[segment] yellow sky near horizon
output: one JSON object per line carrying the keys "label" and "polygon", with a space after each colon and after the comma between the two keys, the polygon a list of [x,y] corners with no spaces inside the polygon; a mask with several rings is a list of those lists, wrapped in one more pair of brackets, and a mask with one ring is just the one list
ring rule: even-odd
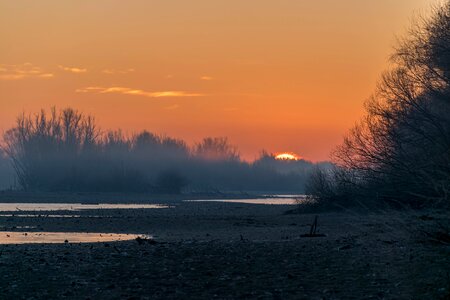
{"label": "yellow sky near horizon", "polygon": [[95,116],[102,128],[120,128],[129,133],[142,129],[183,139],[192,144],[206,136],[227,136],[240,150],[245,159],[254,159],[262,149],[272,152],[293,152],[312,160],[324,160],[362,113],[364,100],[370,96],[395,44],[395,36],[404,34],[414,14],[427,12],[438,0],[332,0],[312,1],[290,0],[230,0],[226,1],[196,0],[131,0],[66,0],[14,1],[0,0],[0,132],[12,126],[16,116],[23,111],[34,113],[42,108],[70,106]]}

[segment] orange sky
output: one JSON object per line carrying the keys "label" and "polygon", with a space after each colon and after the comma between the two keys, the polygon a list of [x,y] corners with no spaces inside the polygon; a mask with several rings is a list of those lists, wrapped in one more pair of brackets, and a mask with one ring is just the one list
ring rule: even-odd
{"label": "orange sky", "polygon": [[17,114],[23,111],[34,112],[42,108],[70,106],[96,116],[102,128],[121,128],[130,133],[142,128],[195,142],[206,136],[226,136],[239,147],[244,158],[253,160],[263,148],[272,152],[294,152],[313,160],[324,160],[349,128],[361,115],[363,101],[370,95],[395,43],[395,36],[404,33],[414,15],[428,10],[437,0],[328,0],[314,1],[292,0],[157,0],[27,0],[0,0],[0,130],[5,130],[12,125]]}

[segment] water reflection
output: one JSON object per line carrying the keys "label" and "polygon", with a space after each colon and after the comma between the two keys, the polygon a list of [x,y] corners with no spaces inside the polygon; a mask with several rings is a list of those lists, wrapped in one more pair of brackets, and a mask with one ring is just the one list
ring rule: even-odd
{"label": "water reflection", "polygon": [[0,217],[8,217],[29,218],[112,218],[112,216],[89,215],[84,215],[68,214],[64,215],[58,214],[0,214]]}
{"label": "water reflection", "polygon": [[152,237],[146,235],[128,234],[104,233],[91,233],[69,232],[30,232],[26,233],[22,232],[6,232],[0,232],[0,244],[38,244],[36,243],[44,244],[67,243],[90,243],[101,242],[124,241],[136,239],[138,237],[145,238],[147,239]]}
{"label": "water reflection", "polygon": [[184,200],[187,202],[215,202],[236,203],[253,204],[274,205],[294,205],[298,204],[299,199],[291,198],[262,198],[260,199],[219,199],[197,200]]}
{"label": "water reflection", "polygon": [[[10,228],[15,229],[35,229],[38,227],[36,226],[31,226],[25,225],[27,226],[13,226]],[[9,228],[6,226],[0,226],[0,228]]]}
{"label": "water reflection", "polygon": [[171,208],[167,205],[157,204],[92,204],[70,203],[0,203],[0,211],[57,211],[66,210],[73,211],[88,210],[111,209],[152,209]]}
{"label": "water reflection", "polygon": [[301,199],[305,199],[306,197],[306,195],[304,194],[270,194],[266,195],[262,195],[266,197],[277,198],[284,198]]}

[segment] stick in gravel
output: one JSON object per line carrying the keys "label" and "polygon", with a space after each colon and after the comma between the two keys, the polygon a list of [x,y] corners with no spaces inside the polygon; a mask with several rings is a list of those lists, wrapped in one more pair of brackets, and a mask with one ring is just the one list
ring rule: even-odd
{"label": "stick in gravel", "polygon": [[310,233],[308,234],[304,234],[300,236],[302,237],[323,237],[326,235],[322,234],[318,234],[316,233],[318,220],[318,216],[315,216],[313,223],[311,224]]}

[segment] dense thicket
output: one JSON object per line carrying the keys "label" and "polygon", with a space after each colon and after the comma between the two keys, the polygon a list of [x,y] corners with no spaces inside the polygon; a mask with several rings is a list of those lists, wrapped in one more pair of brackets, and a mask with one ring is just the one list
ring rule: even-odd
{"label": "dense thicket", "polygon": [[20,115],[15,126],[4,134],[3,149],[14,167],[19,187],[26,190],[59,191],[102,191],[178,193],[183,190],[200,191],[282,191],[302,192],[305,178],[313,163],[305,161],[276,161],[272,155],[265,153],[254,164],[242,161],[236,148],[230,144],[226,138],[206,138],[191,148],[183,141],[164,136],[156,135],[146,131],[128,137],[119,131],[100,132],[94,119],[70,108],[59,111],[54,109],[49,113],[42,111],[35,115]]}
{"label": "dense thicket", "polygon": [[450,188],[450,0],[435,9],[431,17],[423,18],[415,23],[407,37],[400,41],[392,57],[393,68],[383,75],[374,94],[366,104],[366,115],[351,131],[334,153],[335,162],[340,167],[333,172],[318,171],[310,178],[308,186],[309,192],[319,198],[331,200],[350,201],[386,200],[417,205],[423,205],[429,203],[448,203]]}

